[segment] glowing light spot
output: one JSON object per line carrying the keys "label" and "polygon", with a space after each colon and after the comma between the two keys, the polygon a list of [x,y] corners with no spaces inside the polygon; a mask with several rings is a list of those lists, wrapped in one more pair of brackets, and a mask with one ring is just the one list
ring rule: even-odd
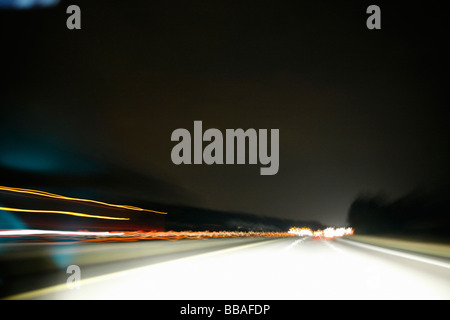
{"label": "glowing light spot", "polygon": [[300,236],[313,236],[313,233],[311,229],[309,228],[301,228],[293,227],[289,229],[288,233],[293,234]]}
{"label": "glowing light spot", "polygon": [[55,5],[59,3],[59,0],[0,0],[0,8],[6,8],[23,9],[27,9],[38,6],[46,7],[47,6],[51,6]]}

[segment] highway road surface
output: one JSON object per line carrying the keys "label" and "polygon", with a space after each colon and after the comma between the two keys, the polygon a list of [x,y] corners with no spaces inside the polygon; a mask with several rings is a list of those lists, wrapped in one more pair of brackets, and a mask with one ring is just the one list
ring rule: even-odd
{"label": "highway road surface", "polygon": [[[292,237],[275,239],[241,238],[198,240],[180,240],[174,241],[160,240],[123,243],[29,244],[3,244],[0,248],[1,283],[3,298],[22,299],[194,299],[250,300],[269,299],[277,300],[322,299],[450,299],[450,261],[362,244],[345,239],[326,240],[307,237]],[[66,273],[69,265],[79,266],[78,277],[73,277],[76,273]]]}

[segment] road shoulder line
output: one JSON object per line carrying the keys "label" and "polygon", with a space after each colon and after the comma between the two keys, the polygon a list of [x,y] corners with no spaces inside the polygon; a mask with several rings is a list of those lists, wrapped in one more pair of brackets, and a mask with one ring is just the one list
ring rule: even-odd
{"label": "road shoulder line", "polygon": [[343,242],[351,245],[379,252],[403,258],[420,262],[430,264],[448,269],[450,269],[450,263],[427,257],[418,255],[413,253],[409,253],[387,248],[382,247],[370,244],[363,243],[355,241],[348,239],[336,239],[340,242]]}

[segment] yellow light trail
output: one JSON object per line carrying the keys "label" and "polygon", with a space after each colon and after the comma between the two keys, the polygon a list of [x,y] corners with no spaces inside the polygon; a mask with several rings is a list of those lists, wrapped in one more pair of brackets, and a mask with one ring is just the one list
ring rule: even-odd
{"label": "yellow light trail", "polygon": [[77,198],[73,197],[64,196],[43,191],[29,189],[9,187],[5,186],[0,186],[0,191],[4,191],[28,194],[46,197],[64,200],[73,201],[77,201],[84,202],[93,203],[106,206],[113,207],[130,210],[148,212],[160,214],[167,214],[166,212],[162,212],[153,210],[145,209],[137,207],[126,205],[111,204],[109,203],[88,199]]}
{"label": "yellow light trail", "polygon": [[80,217],[93,218],[111,220],[128,220],[131,218],[123,218],[117,217],[103,216],[93,215],[75,212],[66,211],[46,210],[23,209],[16,208],[0,207],[0,211],[22,212],[29,213],[50,213],[68,215],[76,216]]}

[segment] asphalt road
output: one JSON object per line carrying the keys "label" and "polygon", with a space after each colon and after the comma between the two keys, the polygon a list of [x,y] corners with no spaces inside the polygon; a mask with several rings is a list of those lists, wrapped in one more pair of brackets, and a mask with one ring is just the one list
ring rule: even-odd
{"label": "asphalt road", "polygon": [[[13,244],[1,246],[0,265],[3,297],[15,299],[218,299],[230,300],[243,299],[256,300],[275,299],[450,299],[450,261],[365,245],[342,239],[330,240],[296,237],[277,239],[220,239],[202,240],[148,241],[125,243],[32,244],[27,245]],[[71,286],[66,283],[71,274],[66,273],[68,265],[80,266],[80,281],[70,282]]]}

